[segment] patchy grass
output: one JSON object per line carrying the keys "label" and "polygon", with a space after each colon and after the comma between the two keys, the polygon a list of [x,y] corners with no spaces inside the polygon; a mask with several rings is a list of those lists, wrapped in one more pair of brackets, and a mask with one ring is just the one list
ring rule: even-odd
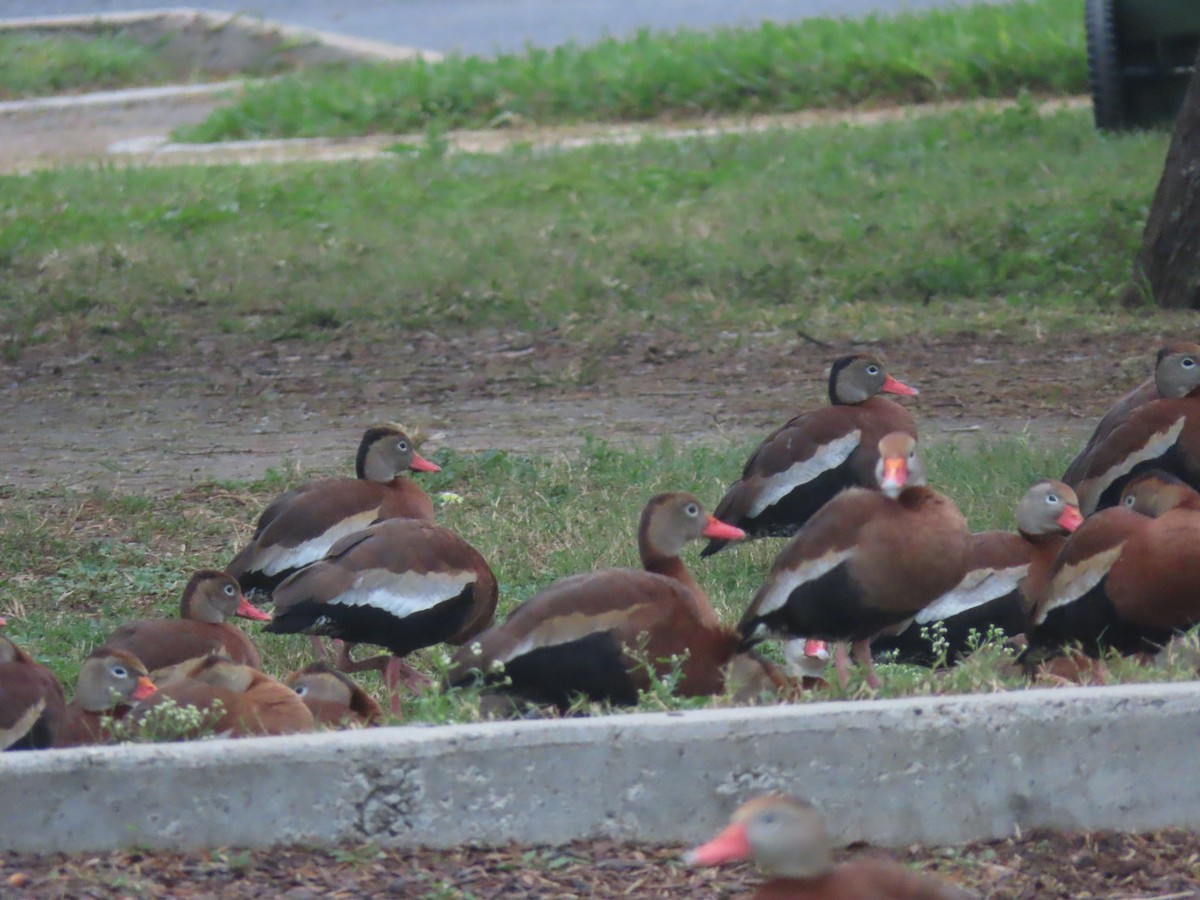
{"label": "patchy grass", "polygon": [[158,50],[119,34],[97,36],[93,38],[32,36],[12,34],[0,36],[0,99],[14,99],[60,93],[69,93],[162,83],[171,77],[174,69]]}
{"label": "patchy grass", "polygon": [[[224,564],[248,535],[260,509],[284,485],[277,472],[253,484],[206,484],[173,496],[156,498],[125,494],[15,493],[5,500],[9,525],[0,535],[0,613],[9,617],[8,633],[73,684],[81,660],[116,624],[134,617],[176,614],[179,591],[194,568]],[[749,447],[686,450],[665,443],[652,452],[622,450],[591,440],[577,458],[533,457],[496,452],[465,455],[442,451],[434,455],[444,471],[420,480],[432,494],[451,489],[465,500],[439,507],[439,520],[466,536],[490,561],[501,585],[500,616],[556,578],[605,566],[636,565],[635,525],[644,501],[662,489],[691,489],[712,506],[736,473]],[[1068,454],[1013,439],[966,448],[945,444],[927,449],[931,480],[957,500],[976,530],[1011,527],[1013,509],[1031,480],[1062,470]],[[693,548],[685,555],[725,621],[737,621],[782,542],[766,540],[743,545],[702,564]],[[947,693],[1014,688],[1018,680],[998,674],[1005,652],[991,645],[947,676],[893,664],[881,667],[888,695]],[[478,694],[470,690],[443,695],[431,692],[408,701],[409,721],[447,722],[476,720],[480,715]],[[304,637],[255,634],[268,671],[279,676],[306,663],[311,652]],[[1182,677],[1187,661],[1170,669],[1117,666],[1118,677],[1131,681]],[[644,700],[645,709],[701,706],[714,701],[678,701],[655,689]],[[434,673],[445,664],[442,649],[416,655]],[[854,684],[849,696],[867,696],[862,684]],[[288,481],[310,474],[292,471]],[[838,694],[810,695],[814,701]]]}
{"label": "patchy grass", "polygon": [[1041,117],[1029,103],[1002,113],[959,113],[879,127],[838,127],[537,154],[520,151],[497,156],[419,154],[366,164],[218,168],[66,170],[0,178],[0,348],[10,360],[38,343],[128,356],[173,349],[200,334],[261,340],[323,336],[347,329],[428,328],[444,333],[484,327],[568,330],[577,341],[659,327],[688,332],[851,334],[865,340],[910,332],[917,316],[924,331],[1006,328],[1016,324],[1043,330],[1148,327],[1147,317],[1113,314],[1105,304],[1128,275],[1166,148],[1164,135],[1099,136],[1085,111]]}
{"label": "patchy grass", "polygon": [[214,112],[204,123],[180,130],[182,139],[202,141],[256,138],[407,132],[433,126],[483,128],[518,124],[607,120],[626,121],[678,116],[789,111],[808,108],[1012,96],[1024,91],[1055,94],[1081,93],[1087,89],[1082,19],[1076,6],[1056,0],[1018,0],[1012,3],[968,6],[855,19],[819,18],[787,24],[766,23],[755,29],[718,29],[707,32],[641,33],[631,39],[610,39],[588,46],[569,45],[489,58],[453,57],[434,63],[373,64],[292,76],[254,90],[233,105]]}

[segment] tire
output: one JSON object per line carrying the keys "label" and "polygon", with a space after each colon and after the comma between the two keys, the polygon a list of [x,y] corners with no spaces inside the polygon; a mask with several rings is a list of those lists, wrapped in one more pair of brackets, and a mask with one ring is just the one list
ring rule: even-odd
{"label": "tire", "polygon": [[1115,0],[1085,0],[1085,18],[1089,79],[1093,103],[1095,125],[1099,130],[1115,131],[1127,128],[1126,99],[1117,38],[1114,6]]}

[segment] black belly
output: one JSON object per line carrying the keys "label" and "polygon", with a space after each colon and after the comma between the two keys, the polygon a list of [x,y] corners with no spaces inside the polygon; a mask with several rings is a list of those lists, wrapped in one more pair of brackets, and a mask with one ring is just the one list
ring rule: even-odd
{"label": "black belly", "polygon": [[564,710],[580,696],[592,701],[625,706],[637,704],[638,692],[629,671],[629,663],[620,644],[611,632],[599,632],[569,643],[535,649],[508,662],[503,672],[511,681],[511,690],[535,702],[553,704]]}
{"label": "black belly", "polygon": [[[1008,638],[1025,632],[1026,619],[1020,591],[1013,591],[1008,594],[940,621],[945,627],[944,639],[947,645],[945,657],[948,663],[954,663],[972,651],[987,635],[992,628],[999,629]],[[898,635],[881,635],[872,642],[872,653],[877,657],[885,653],[892,653],[896,662],[927,666],[934,666],[938,661],[931,644],[935,623],[924,625],[913,622]],[[930,638],[922,637],[922,629],[928,629]],[[977,636],[973,641],[972,630]]]}
{"label": "black belly", "polygon": [[1028,632],[1029,648],[1028,655],[1038,659],[1076,645],[1090,656],[1098,658],[1109,648],[1123,654],[1158,651],[1174,634],[1169,630],[1149,629],[1133,625],[1120,617],[1105,590],[1106,578],[1074,602],[1052,610],[1043,622]]}

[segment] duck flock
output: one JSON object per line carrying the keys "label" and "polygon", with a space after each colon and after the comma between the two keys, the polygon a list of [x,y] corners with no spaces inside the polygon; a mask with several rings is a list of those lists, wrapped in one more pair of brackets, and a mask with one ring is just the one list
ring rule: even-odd
{"label": "duck flock", "polygon": [[[829,404],[795,417],[763,440],[710,515],[691,493],[654,495],[642,511],[638,533],[642,569],[602,569],[555,581],[495,623],[498,583],[485,558],[460,535],[434,522],[431,499],[407,473],[440,471],[397,425],[370,427],[361,438],[354,477],[303,482],[274,500],[260,516],[252,538],[223,569],[198,570],[183,589],[179,618],[124,623],[83,661],[71,703],[55,675],[0,635],[0,747],[16,750],[110,742],[169,708],[189,710],[194,732],[235,737],[379,723],[384,710],[349,676],[377,669],[399,714],[401,691],[482,686],[503,713],[542,704],[566,712],[580,699],[632,706],[655,679],[668,678],[678,696],[788,697],[819,686],[830,655],[839,685],[848,686],[851,658],[864,668],[868,686],[879,687],[875,656],[921,665],[951,665],[975,649],[981,636],[1001,633],[1022,649],[1017,663],[1028,676],[1103,681],[1103,659],[1110,652],[1147,659],[1200,618],[1200,345],[1175,342],[1160,348],[1151,378],[1115,403],[1060,480],[1046,478],[1030,486],[1016,510],[1017,532],[972,533],[954,501],[927,485],[913,416],[887,395],[915,395],[870,354],[843,356],[829,370]],[[722,835],[690,854],[701,864],[754,855],[782,880],[764,886],[763,896],[966,896],[927,878],[910,893],[865,894],[856,879],[904,880],[883,862],[833,868],[819,814],[801,801],[771,796],[747,803]],[[723,624],[680,555],[685,544],[705,538],[704,558],[756,537],[787,539],[736,627]],[[279,681],[264,673],[254,643],[229,618],[263,621],[268,632],[309,635],[319,660]],[[403,659],[412,651],[446,642],[458,648],[440,685]],[[759,643],[781,641],[785,667],[758,653]],[[357,643],[384,649],[384,654],[355,659]],[[262,612],[248,597],[269,597],[273,613]]]}

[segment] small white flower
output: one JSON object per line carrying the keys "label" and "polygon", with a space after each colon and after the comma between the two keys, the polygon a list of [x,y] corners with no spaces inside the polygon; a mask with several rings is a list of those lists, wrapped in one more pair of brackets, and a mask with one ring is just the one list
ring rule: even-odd
{"label": "small white flower", "polygon": [[457,493],[448,491],[436,494],[435,496],[438,501],[446,505],[456,505],[464,502],[463,496]]}

